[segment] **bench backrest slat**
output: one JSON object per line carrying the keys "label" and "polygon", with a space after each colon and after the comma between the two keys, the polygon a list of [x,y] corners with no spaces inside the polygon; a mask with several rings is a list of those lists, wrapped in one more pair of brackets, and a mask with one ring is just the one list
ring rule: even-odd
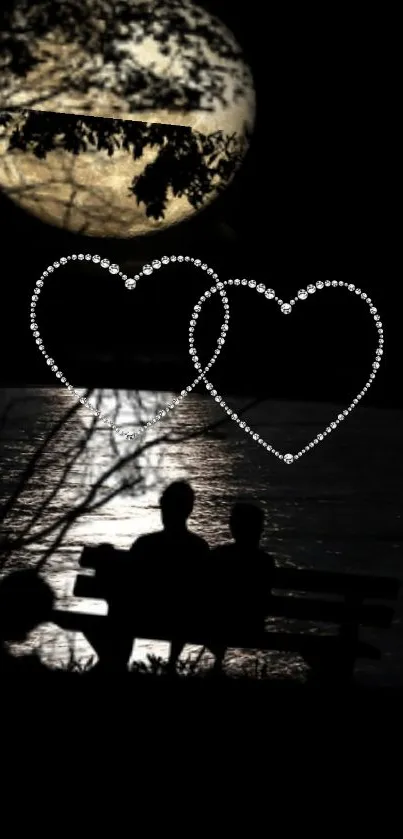
{"label": "bench backrest slat", "polygon": [[274,588],[285,589],[292,591],[341,594],[358,593],[364,598],[393,600],[397,598],[400,586],[400,581],[394,578],[356,574],[323,571],[307,569],[298,569],[278,568],[275,573]]}
{"label": "bench backrest slat", "polygon": [[[285,568],[276,568],[274,582],[274,588],[304,592],[328,593],[344,595],[348,593],[360,593],[364,598],[393,600],[397,598],[400,586],[400,581],[394,578],[374,575],[369,575],[307,569]],[[81,555],[80,562],[81,567],[94,569],[96,571],[107,565],[128,559],[129,551],[118,549],[104,551],[97,548],[85,547]]]}
{"label": "bench backrest slat", "polygon": [[[395,608],[381,604],[363,604],[356,607],[352,610],[342,601],[320,600],[311,598],[289,597],[274,595],[270,600],[268,607],[268,614],[279,617],[309,621],[316,621],[339,624],[345,622],[352,613],[358,623],[369,626],[388,626],[393,618]],[[108,599],[108,592],[100,579],[83,576],[78,576],[73,594],[82,598]],[[152,611],[152,594],[150,600]]]}

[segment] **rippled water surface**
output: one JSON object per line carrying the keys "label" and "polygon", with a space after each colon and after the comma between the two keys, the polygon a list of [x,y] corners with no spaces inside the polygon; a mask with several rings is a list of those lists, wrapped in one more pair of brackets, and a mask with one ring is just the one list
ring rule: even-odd
{"label": "rippled water surface", "polygon": [[[71,596],[81,547],[107,541],[127,549],[138,535],[160,528],[158,500],[163,488],[171,481],[182,477],[190,481],[196,493],[196,504],[189,526],[214,545],[229,539],[228,520],[231,504],[238,499],[261,502],[267,515],[263,545],[282,564],[333,570],[376,573],[402,577],[403,526],[402,521],[401,465],[403,461],[402,412],[367,408],[363,404],[329,438],[292,466],[287,466],[265,452],[228,419],[218,430],[187,441],[159,443],[141,454],[135,467],[128,465],[119,479],[139,479],[134,491],[121,493],[76,521],[42,570],[54,587],[63,607],[82,608],[84,602]],[[0,391],[1,413],[10,400],[17,400],[0,431],[1,502],[10,497],[28,460],[72,403],[69,393],[57,388]],[[133,450],[134,443],[113,435],[105,425],[99,425],[47,509],[46,518],[38,516],[35,541],[14,555],[13,562],[38,561],[57,532],[43,533],[45,525],[53,526],[62,512],[87,494],[99,478],[123,456]],[[248,412],[248,421],[262,436],[283,451],[296,451],[323,429],[344,406],[326,404],[267,401]],[[69,449],[73,449],[92,420],[84,407],[60,432],[42,458],[4,529],[17,535],[39,512],[41,503],[58,485]],[[403,654],[402,605],[399,601],[393,628],[376,632],[363,630],[361,637],[378,642],[385,653],[380,663],[359,663],[356,674],[360,680],[403,684]],[[192,393],[143,439],[148,441],[169,433],[182,436],[223,418],[222,410],[211,399]],[[87,659],[93,652],[80,633],[67,633],[50,626],[38,629],[28,641],[39,646],[42,659],[60,666],[71,653],[78,659]],[[136,402],[125,392],[102,391],[103,408],[112,410],[119,402],[118,422],[129,427],[152,416],[173,394],[144,392]],[[303,679],[305,666],[298,656],[280,656],[272,652],[263,657],[271,673]],[[133,655],[139,659],[151,652],[166,656],[166,645],[137,641]],[[246,658],[231,650],[227,659],[235,667]],[[111,475],[104,492],[110,494],[118,485],[118,477]],[[87,609],[106,611],[104,602],[86,602]],[[238,410],[248,400],[227,399]]]}

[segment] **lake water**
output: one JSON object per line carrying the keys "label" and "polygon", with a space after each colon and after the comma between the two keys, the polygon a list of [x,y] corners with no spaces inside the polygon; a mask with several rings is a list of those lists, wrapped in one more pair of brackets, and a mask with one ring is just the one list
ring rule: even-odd
{"label": "lake water", "polygon": [[[108,478],[91,500],[92,509],[75,521],[43,566],[43,573],[55,589],[63,608],[82,608],[85,602],[71,596],[81,547],[107,541],[120,548],[128,548],[139,534],[160,528],[158,500],[163,488],[174,479],[189,479],[196,493],[195,509],[188,525],[214,545],[229,539],[228,518],[234,500],[258,501],[267,513],[263,547],[273,554],[277,563],[291,566],[370,573],[403,577],[403,527],[402,514],[403,412],[368,408],[364,401],[336,432],[290,467],[268,454],[225,417],[219,406],[206,396],[192,393],[172,412],[140,439],[145,443],[167,435],[184,436],[224,418],[224,423],[215,431],[189,440],[156,442],[136,459]],[[139,445],[113,434],[105,425],[99,424],[82,450],[79,445],[91,425],[92,416],[83,407],[62,427],[42,456],[18,502],[3,525],[3,531],[17,535],[27,528],[31,541],[13,554],[12,564],[41,561],[60,530],[60,518],[67,509],[82,502],[102,476]],[[11,401],[13,406],[0,431],[1,504],[8,500],[31,456],[73,403],[65,388],[1,389],[0,394],[0,416]],[[281,451],[297,451],[329,423],[345,406],[315,403],[267,401],[248,411],[248,423]],[[403,684],[403,600],[399,601],[393,626],[389,630],[362,631],[362,638],[378,643],[384,652],[381,662],[357,663],[357,679],[364,683]],[[104,408],[117,413],[117,422],[135,428],[173,398],[173,393],[100,391],[95,394]],[[38,646],[42,659],[53,666],[62,666],[70,656],[82,662],[94,654],[81,633],[66,633],[52,625],[37,629],[28,640],[27,646]],[[257,658],[229,650],[227,665],[235,670],[250,660],[257,669],[264,660],[274,675],[304,680],[306,669],[298,656],[268,653]],[[136,642],[132,656],[139,660],[151,653],[166,657],[167,645],[143,640]],[[136,486],[100,503],[125,482],[136,480]],[[86,609],[106,612],[106,603],[85,601]],[[249,400],[228,398],[227,402],[238,410]]]}

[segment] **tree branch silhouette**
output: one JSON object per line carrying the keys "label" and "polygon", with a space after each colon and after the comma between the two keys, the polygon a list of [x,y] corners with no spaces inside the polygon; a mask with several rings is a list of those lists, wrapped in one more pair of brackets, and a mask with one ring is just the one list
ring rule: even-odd
{"label": "tree branch silhouette", "polygon": [[[46,0],[3,0],[0,21],[0,69],[3,80],[3,105],[14,105],[26,76],[34,70],[39,70],[54,43],[58,48],[58,78],[45,77],[43,94],[40,82],[35,84],[31,99],[23,104],[33,108],[40,101],[44,103],[61,90],[86,94],[90,90],[104,90],[124,101],[129,113],[137,113],[154,108],[176,111],[212,111],[214,99],[224,108],[230,103],[226,80],[225,62],[232,62],[231,71],[234,81],[231,94],[232,101],[237,102],[251,84],[250,73],[240,62],[242,52],[231,33],[214,17],[188,0],[118,0],[112,4],[107,0],[66,0],[50,3]],[[153,62],[145,64],[132,48],[141,45],[146,39],[153,39],[161,57],[169,59],[163,70],[157,70]],[[174,60],[178,55],[183,57],[178,69],[174,70]],[[69,48],[64,65],[62,59],[65,47]],[[119,110],[120,105],[112,104],[110,110]]]}
{"label": "tree branch silhouette", "polygon": [[[68,114],[50,113],[23,109],[16,111],[0,111],[0,138],[6,139],[5,157],[21,151],[33,155],[39,160],[44,160],[51,151],[59,150],[70,153],[73,160],[83,153],[105,151],[111,158],[117,149],[123,149],[136,161],[142,157],[146,149],[156,148],[157,152],[155,159],[146,166],[142,174],[133,177],[132,182],[127,184],[127,194],[133,195],[138,204],[144,204],[147,216],[157,220],[163,218],[170,195],[185,197],[194,209],[200,209],[208,199],[224,190],[241,164],[248,140],[246,136],[218,131],[205,135],[183,126],[166,125]],[[10,186],[7,190],[10,195],[24,193],[24,185]],[[74,182],[74,172],[72,169],[72,196],[78,187]]]}

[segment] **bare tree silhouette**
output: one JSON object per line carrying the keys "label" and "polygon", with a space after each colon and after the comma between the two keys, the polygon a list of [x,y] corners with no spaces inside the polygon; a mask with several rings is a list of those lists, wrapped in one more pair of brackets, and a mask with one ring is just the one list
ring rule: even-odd
{"label": "bare tree silhouette", "polygon": [[[127,195],[133,195],[137,202],[145,205],[147,216],[156,220],[163,218],[170,195],[186,198],[193,208],[198,209],[215,194],[223,191],[240,165],[244,155],[246,139],[236,134],[226,135],[222,130],[206,136],[183,126],[155,124],[68,114],[23,110],[9,110],[0,112],[0,137],[4,142],[3,160],[16,151],[34,155],[38,160],[44,159],[52,150],[63,150],[71,155],[72,164],[64,182],[71,186],[71,202],[80,186],[74,182],[74,162],[81,153],[95,153],[103,149],[111,157],[117,149],[123,149],[135,161],[142,157],[145,149],[157,148],[158,152],[152,163],[147,164],[142,173],[134,177],[127,187]],[[31,187],[23,181],[7,188],[8,195],[26,195],[28,189],[34,197],[37,186]],[[97,206],[97,185],[86,184],[85,189],[93,192],[95,211]]]}
{"label": "bare tree silhouette", "polygon": [[[58,69],[53,77],[47,69],[46,77],[39,75],[31,100],[23,103],[32,108],[45,103],[54,95],[66,91],[84,94],[90,90],[106,90],[124,102],[131,114],[154,108],[168,108],[173,111],[211,111],[216,101],[224,108],[243,97],[252,85],[250,72],[242,62],[242,53],[232,34],[214,17],[188,0],[119,0],[112,4],[106,0],[66,0],[50,3],[46,0],[3,0],[0,21],[0,70],[2,74],[2,105],[15,105],[25,77],[33,68],[40,70],[41,61],[50,55],[44,46],[42,54],[38,53],[37,41],[51,35],[51,43],[58,46]],[[141,45],[146,38],[152,38],[157,45],[160,56],[169,59],[162,73],[153,62],[144,65],[133,53],[132,44]],[[60,61],[64,45],[70,46],[69,59],[63,66]],[[228,85],[228,62],[232,62],[230,89]],[[115,101],[110,110],[122,111]],[[86,107],[90,112],[94,102],[88,100]],[[179,69],[175,64],[179,60]]]}

